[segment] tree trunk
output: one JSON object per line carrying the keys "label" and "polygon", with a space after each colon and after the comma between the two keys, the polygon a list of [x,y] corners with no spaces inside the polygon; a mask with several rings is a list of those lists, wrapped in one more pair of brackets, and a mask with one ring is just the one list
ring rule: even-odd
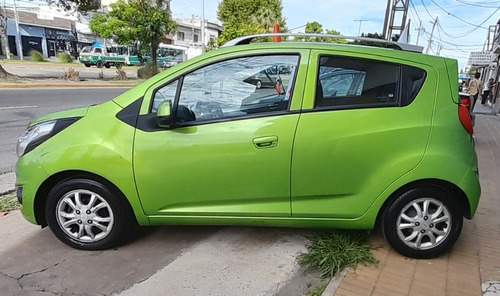
{"label": "tree trunk", "polygon": [[5,70],[1,64],[0,65],[0,79],[4,80],[7,79],[18,79],[19,77],[10,73]]}
{"label": "tree trunk", "polygon": [[11,59],[10,54],[10,50],[8,42],[7,31],[7,18],[4,14],[4,12],[0,7],[0,42],[2,45],[4,54],[5,54],[7,59]]}
{"label": "tree trunk", "polygon": [[158,57],[157,58],[158,43],[154,42],[152,42],[151,45],[151,52],[153,63],[154,74],[157,74],[158,72],[158,65],[157,61]]}

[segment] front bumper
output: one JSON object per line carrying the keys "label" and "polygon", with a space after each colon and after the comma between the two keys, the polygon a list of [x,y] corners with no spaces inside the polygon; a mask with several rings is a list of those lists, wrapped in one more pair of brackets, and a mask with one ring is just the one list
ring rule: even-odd
{"label": "front bumper", "polygon": [[40,225],[40,221],[37,221],[36,212],[36,199],[35,199],[39,189],[45,180],[47,180],[48,176],[47,172],[43,169],[37,160],[36,151],[32,151],[19,159],[16,169],[17,175],[16,183],[17,193],[17,198],[22,205],[22,213],[26,220],[34,224]]}

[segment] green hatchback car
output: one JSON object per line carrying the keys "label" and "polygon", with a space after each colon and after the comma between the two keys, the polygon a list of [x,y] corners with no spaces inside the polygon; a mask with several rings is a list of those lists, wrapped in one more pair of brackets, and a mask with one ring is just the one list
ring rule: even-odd
{"label": "green hatchback car", "polygon": [[[235,225],[362,229],[372,229],[379,225],[391,246],[403,255],[416,258],[432,258],[449,250],[459,236],[464,218],[471,219],[478,205],[480,190],[472,124],[467,104],[460,102],[457,81],[458,69],[456,60],[421,54],[416,46],[387,42],[392,48],[307,42],[249,43],[258,35],[240,38],[231,42],[224,48],[210,52],[171,68],[104,104],[49,115],[31,122],[18,142],[17,193],[25,218],[33,223],[49,227],[61,241],[74,248],[89,250],[110,248],[122,242],[133,225]],[[259,88],[247,78],[276,67],[290,70],[277,72],[273,88]]]}

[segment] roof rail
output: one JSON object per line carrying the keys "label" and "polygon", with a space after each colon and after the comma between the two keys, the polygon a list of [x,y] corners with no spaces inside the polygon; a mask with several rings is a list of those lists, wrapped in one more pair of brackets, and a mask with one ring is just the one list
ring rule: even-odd
{"label": "roof rail", "polygon": [[253,40],[260,37],[271,37],[275,36],[288,37],[308,37],[331,38],[337,38],[350,40],[363,41],[377,43],[381,43],[394,46],[395,49],[406,51],[421,53],[423,52],[423,47],[404,43],[401,43],[379,39],[362,37],[358,37],[338,35],[322,34],[298,33],[267,33],[265,34],[259,34],[240,37],[227,42],[221,47],[228,47],[238,45],[244,45],[248,44]]}

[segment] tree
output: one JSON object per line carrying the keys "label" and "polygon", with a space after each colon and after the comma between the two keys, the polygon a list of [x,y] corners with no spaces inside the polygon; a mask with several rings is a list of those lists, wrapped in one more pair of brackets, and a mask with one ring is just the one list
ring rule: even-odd
{"label": "tree", "polygon": [[1,43],[3,47],[3,51],[4,51],[7,57],[7,59],[10,59],[10,50],[7,37],[7,16],[5,11],[0,7],[0,43]]}
{"label": "tree", "polygon": [[76,10],[79,12],[84,13],[97,10],[101,7],[101,1],[99,0],[48,0],[46,1],[50,4],[54,4],[58,5],[62,7],[67,11],[72,10]]}
{"label": "tree", "polygon": [[[294,39],[297,41],[315,42],[334,43],[346,44],[347,42],[346,40],[341,38],[319,37],[304,37],[298,36]],[[305,33],[318,34],[323,34],[323,29],[322,24],[316,21],[312,22],[309,22],[306,24]],[[326,34],[333,35],[340,35],[340,32],[334,30],[330,30],[326,29]]]}
{"label": "tree", "polygon": [[125,45],[135,45],[139,52],[143,53],[150,50],[155,68],[157,63],[157,50],[159,45],[166,35],[174,31],[178,25],[173,20],[165,7],[163,0],[131,0],[127,2],[120,0],[111,5],[112,10],[106,15],[95,14],[90,23],[91,30],[104,38],[113,38],[118,44]]}
{"label": "tree", "polygon": [[217,45],[220,46],[228,41],[242,36],[256,34],[272,32],[273,26],[277,23],[280,27],[285,28],[286,22],[282,14],[282,4],[281,0],[223,0],[219,3],[218,10],[218,19],[223,23],[223,31],[221,35],[217,40]]}
{"label": "tree", "polygon": [[[351,43],[358,45],[360,45],[373,46],[387,48],[393,48],[394,46],[390,44],[385,43],[381,43],[370,41],[365,41],[357,40]],[[384,36],[382,34],[376,33],[362,33],[361,36],[362,37],[374,39],[378,39],[385,40]],[[397,35],[392,37],[393,41],[398,41],[396,40],[400,37]]]}

